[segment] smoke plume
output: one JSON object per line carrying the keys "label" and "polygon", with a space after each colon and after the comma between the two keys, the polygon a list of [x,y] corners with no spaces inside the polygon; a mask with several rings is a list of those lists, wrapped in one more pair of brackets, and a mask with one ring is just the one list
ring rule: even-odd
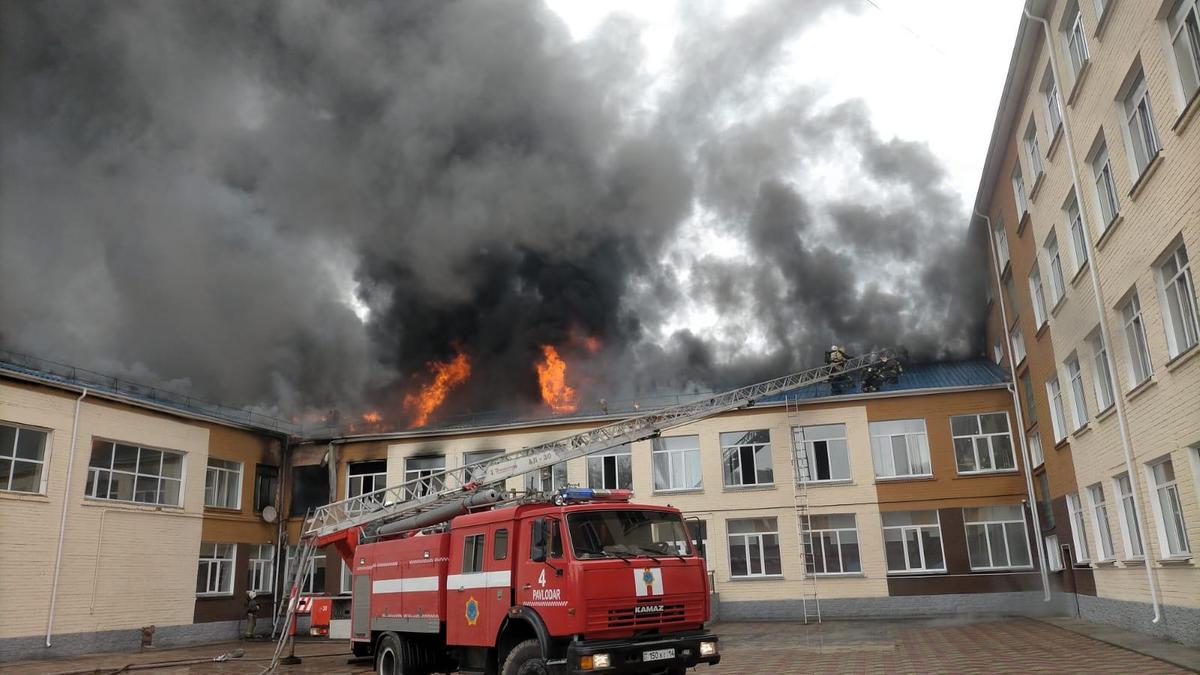
{"label": "smoke plume", "polygon": [[[937,158],[924,145],[880,137],[861,102],[821,105],[821,92],[798,86],[765,99],[761,93],[788,43],[830,12],[858,12],[857,2],[768,0],[731,19],[711,3],[684,3],[669,82],[646,81],[640,27],[630,19],[610,18],[586,40],[575,41],[555,15],[535,0],[480,2],[269,2],[156,0],[103,3],[52,1],[0,5],[0,345],[236,404],[291,414],[306,410],[382,408],[387,418],[437,362],[469,354],[471,379],[448,395],[449,410],[497,408],[539,401],[536,364],[549,344],[561,351],[583,401],[731,385],[812,364],[832,341],[859,349],[900,343],[921,359],[961,356],[980,350],[978,261],[964,239],[965,212]],[[859,178],[853,194],[830,194],[816,187],[832,157]],[[732,256],[694,244],[703,231],[738,241],[744,255]],[[678,326],[698,306],[721,317],[714,329]]]}

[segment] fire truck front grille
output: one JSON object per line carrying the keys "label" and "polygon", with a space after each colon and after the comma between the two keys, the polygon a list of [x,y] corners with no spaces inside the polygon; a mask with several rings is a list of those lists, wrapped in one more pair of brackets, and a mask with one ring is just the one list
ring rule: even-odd
{"label": "fire truck front grille", "polygon": [[703,623],[703,602],[701,596],[696,598],[672,598],[668,601],[642,601],[632,605],[627,603],[607,603],[589,608],[587,625],[588,631],[595,631],[656,628],[676,624]]}

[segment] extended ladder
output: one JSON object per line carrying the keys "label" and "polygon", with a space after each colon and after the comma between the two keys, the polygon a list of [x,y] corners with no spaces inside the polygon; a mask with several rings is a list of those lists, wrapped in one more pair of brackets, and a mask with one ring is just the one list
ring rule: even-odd
{"label": "extended ladder", "polygon": [[284,651],[289,644],[294,645],[294,634],[292,630],[293,622],[296,618],[301,592],[316,550],[316,539],[301,539],[295,561],[296,565],[292,575],[292,580],[287,597],[287,607],[284,617],[280,638],[276,644],[271,661],[263,672],[272,672],[281,661]]}
{"label": "extended ladder", "polygon": [[801,594],[803,618],[806,625],[813,617],[817,623],[821,622],[820,600],[817,589],[816,576],[817,571],[814,547],[816,544],[811,536],[812,526],[808,497],[809,467],[809,456],[803,441],[798,438],[799,400],[791,396],[785,403],[789,420],[789,432],[791,436],[793,479],[793,499],[797,534],[802,556],[802,567]]}

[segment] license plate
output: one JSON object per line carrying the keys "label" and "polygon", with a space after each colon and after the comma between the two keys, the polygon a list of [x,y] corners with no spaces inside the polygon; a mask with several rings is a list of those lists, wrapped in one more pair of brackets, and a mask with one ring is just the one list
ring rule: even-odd
{"label": "license plate", "polygon": [[675,651],[674,647],[669,649],[649,650],[643,652],[643,661],[655,661],[675,658]]}

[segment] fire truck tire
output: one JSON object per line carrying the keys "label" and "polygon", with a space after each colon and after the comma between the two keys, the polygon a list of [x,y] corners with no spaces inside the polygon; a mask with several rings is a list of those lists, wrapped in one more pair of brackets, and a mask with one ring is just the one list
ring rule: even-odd
{"label": "fire truck tire", "polygon": [[377,675],[403,675],[411,671],[408,644],[394,633],[385,633],[380,639],[376,649],[375,668]]}
{"label": "fire truck tire", "polygon": [[549,671],[542,654],[539,642],[535,638],[518,643],[508,654],[501,669],[501,675],[548,675]]}

